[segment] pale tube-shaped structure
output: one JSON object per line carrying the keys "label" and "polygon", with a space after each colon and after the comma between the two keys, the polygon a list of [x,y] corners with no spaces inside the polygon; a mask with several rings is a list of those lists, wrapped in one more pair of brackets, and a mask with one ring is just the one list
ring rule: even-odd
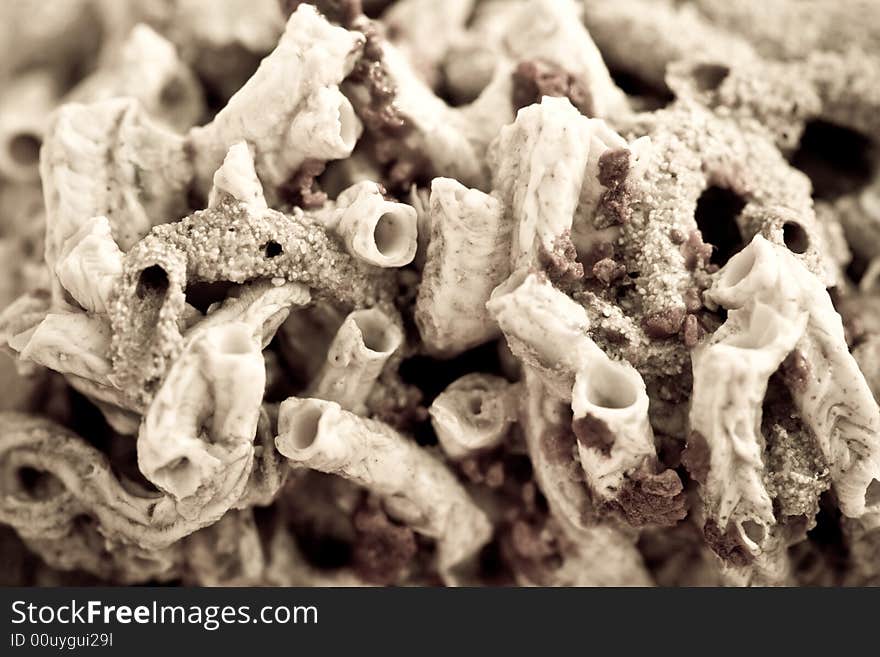
{"label": "pale tube-shaped structure", "polygon": [[415,256],[418,243],[418,231],[416,211],[410,205],[388,200],[375,182],[363,181],[344,190],[337,198],[335,211],[331,215],[330,224],[343,241],[349,253],[362,261],[380,267],[400,267],[410,263]]}
{"label": "pale tube-shaped structure", "polygon": [[796,383],[789,383],[790,392],[803,420],[814,433],[831,470],[832,480],[843,514],[852,517],[860,517],[867,513],[876,516],[880,515],[880,410],[862,373],[847,346],[842,323],[821,281],[790,252],[758,235],[719,272],[716,282],[705,294],[706,299],[729,310],[748,309],[757,304],[768,305],[790,322],[796,322],[800,314],[807,313],[806,330],[790,351],[798,350],[809,367]]}
{"label": "pale tube-shaped structure", "polygon": [[504,203],[511,221],[515,221],[512,238],[511,260],[513,269],[538,263],[539,258],[555,253],[572,228],[572,222],[586,185],[598,186],[598,181],[588,181],[587,165],[611,146],[622,147],[627,143],[610,130],[602,120],[586,118],[578,112],[567,98],[545,97],[539,103],[519,110],[515,123],[502,129],[489,154],[493,172],[493,188]]}
{"label": "pale tube-shaped structure", "polygon": [[472,98],[485,88],[492,75],[507,64],[531,61],[540,61],[549,64],[570,76],[582,86],[589,115],[601,118],[617,118],[629,113],[628,102],[623,92],[615,85],[599,51],[580,19],[582,11],[580,4],[569,0],[528,0],[521,2],[487,2],[479,3],[469,24],[469,29],[451,44],[444,68],[447,84],[455,97]]}
{"label": "pale tube-shaped structure", "polygon": [[520,422],[537,482],[554,516],[572,537],[584,536],[595,523],[596,515],[591,497],[583,476],[583,470],[578,461],[576,439],[571,429],[570,402],[554,394],[534,368],[527,365],[523,367],[524,382],[523,393],[525,398],[521,413]]}
{"label": "pale tube-shaped structure", "polygon": [[86,313],[72,308],[49,312],[46,299],[41,300],[28,296],[23,296],[7,308],[0,317],[0,340],[4,349],[17,360],[16,365],[20,371],[31,370],[35,364],[62,373],[70,386],[91,399],[99,408],[113,428],[123,434],[136,434],[139,419],[136,414],[143,410],[135,401],[128,398],[111,381],[112,366],[108,354],[111,337],[111,329],[105,316],[95,313]]}
{"label": "pale tube-shaped structure", "polygon": [[415,320],[426,347],[435,354],[452,356],[497,336],[498,328],[485,306],[493,290],[509,275],[511,225],[505,216],[502,204],[493,196],[464,186],[452,179],[436,178],[432,181],[429,207],[430,239],[415,308]]}
{"label": "pale tube-shaped structure", "polygon": [[193,518],[207,512],[205,506],[228,500],[227,508],[240,497],[249,476],[254,454],[253,440],[255,436],[265,382],[265,371],[259,343],[254,339],[251,327],[244,323],[234,322],[204,329],[195,336],[172,366],[146,412],[138,437],[138,465],[144,476],[176,501],[179,514],[186,518]]}
{"label": "pale tube-shaped structure", "polygon": [[311,300],[309,289],[303,285],[291,282],[266,281],[264,280],[244,285],[230,293],[222,304],[212,306],[208,308],[208,314],[186,332],[186,339],[190,340],[201,331],[233,322],[242,322],[247,325],[255,342],[262,348],[266,347],[280,326],[287,318],[292,307],[301,307],[307,305]]}
{"label": "pale tube-shaped structure", "polygon": [[446,465],[410,439],[401,435],[383,423],[363,418],[344,410],[336,403],[313,399],[290,398],[280,405],[276,448],[293,463],[340,476],[364,487],[382,498],[388,513],[414,530],[437,540],[437,566],[441,575],[452,577],[456,568],[473,557],[490,538],[492,527],[486,515],[473,501]]}
{"label": "pale tube-shaped structure", "polygon": [[590,323],[584,308],[550,283],[542,274],[517,271],[493,292],[487,306],[505,337],[512,353],[525,365],[530,366],[555,395],[565,400],[570,400],[576,374],[589,355],[594,354],[598,348],[587,335]]}
{"label": "pale tube-shaped structure", "polygon": [[705,478],[701,494],[705,503],[707,519],[714,522],[723,534],[731,522],[736,527],[741,542],[754,554],[759,553],[776,522],[771,499],[764,485],[763,438],[761,430],[762,407],[769,379],[803,334],[807,320],[806,313],[792,320],[765,304],[755,304],[748,309],[732,311],[724,325],[709,340],[692,351],[693,374],[694,380],[689,419],[691,442],[705,440],[709,453],[709,473],[695,473],[697,479]]}
{"label": "pale tube-shaped structure", "polygon": [[434,399],[429,409],[431,422],[443,450],[451,459],[461,459],[497,446],[504,439],[511,424],[516,418],[516,400],[513,392],[518,389],[501,377],[479,373],[471,373],[456,380]]}
{"label": "pale tube-shaped structure", "polygon": [[628,363],[612,360],[603,354],[589,359],[577,373],[572,393],[573,424],[578,440],[578,454],[593,493],[604,500],[614,499],[623,486],[625,476],[637,470],[644,464],[652,464],[657,458],[653,432],[648,417],[649,399],[641,375]]}
{"label": "pale tube-shaped structure", "polygon": [[192,174],[182,138],[154,123],[135,100],[120,98],[84,105],[72,103],[62,106],[50,119],[41,156],[40,170],[46,205],[46,262],[52,270],[63,253],[75,249],[70,239],[95,217],[107,217],[114,240],[122,251],[126,251],[155,225],[176,219],[188,213],[187,195]]}
{"label": "pale tube-shaped structure", "polygon": [[103,215],[86,220],[77,232],[72,235],[62,246],[60,256],[55,266],[55,272],[61,285],[82,308],[91,312],[106,313],[109,305],[110,296],[114,288],[121,279],[123,254],[113,237],[109,221]]}
{"label": "pale tube-shaped structure", "polygon": [[245,141],[238,141],[230,147],[221,165],[214,174],[212,187],[208,197],[208,207],[212,208],[217,207],[225,198],[231,198],[246,205],[254,212],[258,213],[264,211],[268,208],[261,183],[257,176],[254,165],[253,157]]}
{"label": "pale tube-shaped structure", "polygon": [[631,538],[617,526],[600,523],[577,460],[576,440],[571,430],[571,413],[567,402],[552,394],[532,368],[525,366],[523,393],[525,397],[520,421],[533,467],[535,479],[546,499],[553,516],[559,523],[566,540],[575,545],[563,546],[563,576],[570,577],[568,585],[649,585],[651,579]]}
{"label": "pale tube-shaped structure", "polygon": [[39,179],[39,153],[49,116],[57,101],[57,91],[56,83],[50,74],[42,72],[31,72],[18,77],[5,86],[0,102],[0,175],[10,180],[18,182],[27,182]]}
{"label": "pale tube-shaped structure", "polygon": [[324,365],[309,387],[308,396],[338,403],[343,409],[359,414],[366,413],[366,401],[385,364],[403,343],[403,333],[399,326],[379,308],[356,310],[347,316],[338,330],[330,346]]}
{"label": "pale tube-shaped structure", "polygon": [[[485,188],[489,178],[484,159],[487,140],[478,136],[486,126],[475,126],[465,112],[466,108],[453,108],[435,94],[417,74],[408,58],[391,43],[383,42],[381,46],[383,64],[390,79],[396,87],[395,106],[408,121],[410,131],[406,138],[406,145],[423,154],[430,163],[432,172],[436,175],[457,179],[467,186]],[[346,87],[346,93],[363,95],[363,91]],[[493,134],[507,120],[489,129]],[[363,98],[357,102],[369,102]],[[491,117],[495,123],[498,117]]]}
{"label": "pale tube-shaped structure", "polygon": [[50,312],[33,330],[16,335],[9,340],[9,346],[18,353],[21,359],[28,360],[62,373],[74,375],[107,386],[112,367],[108,356],[111,337],[109,322],[103,316],[81,312]]}
{"label": "pale tube-shaped structure", "polygon": [[263,60],[258,69],[208,125],[191,129],[189,135],[196,154],[195,168],[200,187],[207,193],[214,173],[233,144],[243,140],[253,149],[257,175],[268,190],[273,190],[288,180],[307,159],[327,160],[347,157],[353,149],[362,127],[349,101],[339,90],[338,85],[350,73],[365,40],[362,35],[331,24],[311,5],[303,3],[291,16],[276,49]]}
{"label": "pale tube-shaped structure", "polygon": [[2,413],[0,417],[0,462],[6,467],[28,467],[53,475],[63,485],[36,499],[23,492],[0,496],[0,520],[13,526],[22,537],[38,539],[65,539],[75,530],[73,520],[78,514],[87,513],[99,522],[103,536],[113,545],[128,544],[151,550],[162,550],[190,533],[219,519],[228,508],[221,506],[206,507],[203,513],[188,519],[179,515],[176,502],[169,496],[154,492],[138,491],[138,485],[120,481],[114,473],[105,455],[68,429],[47,419],[15,413]]}

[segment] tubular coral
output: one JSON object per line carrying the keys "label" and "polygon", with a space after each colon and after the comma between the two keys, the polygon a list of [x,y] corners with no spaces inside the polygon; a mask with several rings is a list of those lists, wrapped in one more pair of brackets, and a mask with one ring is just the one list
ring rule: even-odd
{"label": "tubular coral", "polygon": [[433,402],[429,410],[432,425],[445,452],[451,459],[461,459],[477,452],[495,447],[503,440],[515,416],[514,408],[515,394],[519,390],[499,377],[474,373],[453,381]]}
{"label": "tubular coral", "polygon": [[642,585],[647,581],[640,558],[626,534],[616,527],[599,523],[583,474],[576,461],[576,440],[570,425],[570,410],[564,401],[554,396],[526,366],[525,371],[525,390],[526,400],[520,420],[537,481],[555,518],[560,523],[563,535],[574,544],[574,553],[586,554],[601,550],[607,558],[587,563],[578,561],[585,570],[580,576],[587,580],[604,581]]}
{"label": "tubular coral", "polygon": [[597,160],[599,155],[611,145],[618,147],[626,145],[624,141],[606,127],[602,121],[586,119],[577,112],[568,100],[545,97],[540,104],[521,110],[512,126],[504,128],[493,146],[491,157],[494,163],[494,185],[510,216],[516,218],[511,255],[513,269],[537,262],[538,258],[553,256],[558,244],[572,228],[572,218],[582,195],[587,195],[589,187],[598,185],[587,173],[588,162]]}
{"label": "tubular coral", "polygon": [[253,456],[252,442],[255,435],[265,383],[265,372],[258,342],[246,324],[231,322],[199,331],[175,361],[146,411],[138,437],[138,465],[144,476],[176,501],[181,515],[189,519],[200,515],[203,507],[218,498],[239,498],[251,468]]}
{"label": "tubular coral", "polygon": [[661,469],[657,456],[653,432],[648,419],[648,398],[643,380],[636,370],[627,364],[611,360],[598,350],[578,371],[572,393],[573,429],[576,436],[578,453],[595,501],[601,505],[619,509],[634,527],[649,524],[672,525],[686,516],[682,483],[674,471]]}
{"label": "tubular coral", "polygon": [[179,324],[185,309],[185,287],[196,282],[228,281],[240,283],[259,278],[288,280],[312,287],[318,295],[350,307],[362,307],[387,302],[386,277],[378,270],[364,265],[342,251],[337,243],[318,223],[298,213],[292,217],[271,210],[258,214],[245,204],[226,202],[214,208],[198,212],[176,223],[157,227],[125,256],[122,279],[109,312],[114,333],[111,351],[118,386],[132,390],[135,396],[150,395],[150,389],[164,374],[167,361],[179,352],[181,341]]}
{"label": "tubular coral", "polygon": [[780,314],[773,307],[755,302],[747,308],[732,311],[724,325],[716,331],[710,340],[693,351],[694,388],[689,421],[690,431],[699,434],[693,441],[705,441],[709,452],[708,473],[694,473],[701,482],[707,516],[723,533],[731,522],[735,526],[741,542],[752,552],[759,552],[775,521],[771,500],[764,486],[763,439],[760,431],[762,406],[768,380],[800,338],[806,327],[806,316],[802,314],[791,317]]}
{"label": "tubular coral", "polygon": [[360,414],[365,414],[367,399],[386,363],[402,345],[403,336],[399,327],[378,308],[355,311],[349,314],[339,328],[329,348],[325,363],[310,386],[309,396],[338,403],[343,409]]}
{"label": "tubular coral", "polygon": [[487,340],[497,334],[497,329],[485,307],[492,290],[506,278],[510,270],[510,225],[504,216],[502,206],[495,197],[465,187],[453,180],[438,177],[431,183],[430,218],[431,235],[415,308],[415,319],[423,341],[430,350],[445,355],[453,355]]}
{"label": "tubular coral", "polygon": [[0,364],[4,395],[0,416],[0,524],[0,542],[23,567],[4,580],[37,585],[85,582],[209,585],[766,585],[876,583],[880,520],[880,191],[875,134],[880,134],[880,61],[874,55],[879,12],[857,0],[816,13],[817,0],[726,3],[716,0],[293,1],[261,0],[66,0],[57,11],[24,13],[17,2],[0,3],[0,218],[0,349],[13,359]]}
{"label": "tubular coral", "polygon": [[877,438],[880,425],[880,410],[855,360],[847,348],[841,320],[819,279],[807,270],[797,258],[784,249],[756,236],[751,245],[728,263],[707,295],[710,300],[730,310],[735,310],[765,303],[790,324],[797,322],[799,316],[808,315],[805,332],[794,345],[811,366],[808,372],[787,384],[804,421],[814,433],[828,462],[834,487],[844,514],[853,518],[875,513],[877,502],[871,498],[870,492],[880,470],[880,445]]}
{"label": "tubular coral", "polygon": [[684,516],[681,482],[672,470],[657,475],[658,465],[652,430],[648,421],[648,399],[642,378],[630,365],[611,360],[588,335],[589,321],[584,310],[563,293],[533,273],[520,280],[516,276],[496,290],[488,305],[507,339],[511,350],[550,391],[561,399],[572,400],[578,454],[586,475],[586,482],[597,501],[619,508],[636,524],[655,522],[670,523]]}
{"label": "tubular coral", "polygon": [[282,404],[279,414],[279,436],[275,439],[279,451],[293,462],[325,472],[338,474],[372,491],[381,497],[390,513],[416,530],[436,540],[439,573],[452,577],[456,567],[474,556],[490,537],[491,527],[487,518],[468,496],[449,470],[437,459],[382,423],[361,418],[342,410],[338,404],[319,400],[290,398]]}
{"label": "tubular coral", "polygon": [[186,535],[218,519],[228,507],[208,505],[198,518],[186,519],[180,516],[172,499],[157,493],[131,492],[112,472],[106,457],[71,432],[48,420],[14,413],[6,413],[2,415],[3,428],[2,458],[5,464],[30,467],[53,475],[59,485],[52,488],[44,499],[30,497],[22,490],[3,497],[1,513],[4,522],[11,524],[25,537],[54,539],[64,537],[77,528],[71,524],[79,514],[85,513],[96,519],[106,537],[122,543],[160,551]]}
{"label": "tubular coral", "polygon": [[371,265],[382,267],[399,267],[410,263],[416,254],[417,244],[417,223],[415,210],[409,205],[388,200],[383,194],[384,189],[372,182],[364,181],[346,189],[337,198],[331,222],[335,231],[341,238],[350,254]]}
{"label": "tubular coral", "polygon": [[137,99],[149,115],[170,129],[184,132],[199,120],[204,110],[204,97],[193,72],[181,59],[173,44],[146,24],[138,24],[133,27],[126,40],[117,48],[105,46],[106,65],[100,66],[96,72],[78,84],[65,98],[65,102],[89,103],[106,100],[116,97],[131,97]]}
{"label": "tubular coral", "polygon": [[[338,85],[351,70],[363,44],[363,35],[330,25],[311,5],[302,4],[292,15],[277,47],[261,64],[257,71],[208,125],[192,129],[190,137],[195,153],[195,168],[198,181],[205,193],[228,148],[242,139],[254,148],[256,171],[261,181],[271,190],[286,182],[307,159],[329,160],[349,156],[360,133],[360,125],[348,100],[339,90]],[[272,120],[253,120],[255,116],[266,116],[265,112],[272,112]]]}

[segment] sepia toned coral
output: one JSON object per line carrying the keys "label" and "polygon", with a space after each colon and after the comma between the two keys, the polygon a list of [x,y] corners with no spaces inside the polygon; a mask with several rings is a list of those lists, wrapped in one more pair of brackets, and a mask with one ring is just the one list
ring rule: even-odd
{"label": "sepia toned coral", "polygon": [[859,1],[596,0],[362,1],[64,0],[50,13],[39,3],[17,0],[0,5],[0,381],[0,544],[14,584],[171,583],[192,586],[729,586],[872,585],[880,582],[880,182],[876,136],[880,130],[879,11]]}

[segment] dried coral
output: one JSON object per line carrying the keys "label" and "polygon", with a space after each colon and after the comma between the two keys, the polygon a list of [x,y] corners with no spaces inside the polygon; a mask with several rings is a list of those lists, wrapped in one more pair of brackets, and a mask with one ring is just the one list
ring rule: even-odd
{"label": "dried coral", "polygon": [[536,586],[876,584],[880,539],[880,306],[876,289],[880,260],[878,11],[851,0],[817,9],[818,1],[622,0],[382,1],[195,0],[150,3],[72,0],[27,20],[19,2],[1,8],[0,115],[0,350],[0,380],[9,391],[0,406],[0,522],[15,529],[0,534],[16,583],[175,582],[204,586],[520,585]]}

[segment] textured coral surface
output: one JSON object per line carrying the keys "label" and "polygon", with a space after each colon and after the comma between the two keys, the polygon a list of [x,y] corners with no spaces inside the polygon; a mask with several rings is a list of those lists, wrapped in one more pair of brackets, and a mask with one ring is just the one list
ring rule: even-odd
{"label": "textured coral surface", "polygon": [[0,1],[0,556],[0,584],[41,586],[160,583],[191,586],[865,586],[880,582],[880,5],[861,0],[314,0],[58,0]]}

